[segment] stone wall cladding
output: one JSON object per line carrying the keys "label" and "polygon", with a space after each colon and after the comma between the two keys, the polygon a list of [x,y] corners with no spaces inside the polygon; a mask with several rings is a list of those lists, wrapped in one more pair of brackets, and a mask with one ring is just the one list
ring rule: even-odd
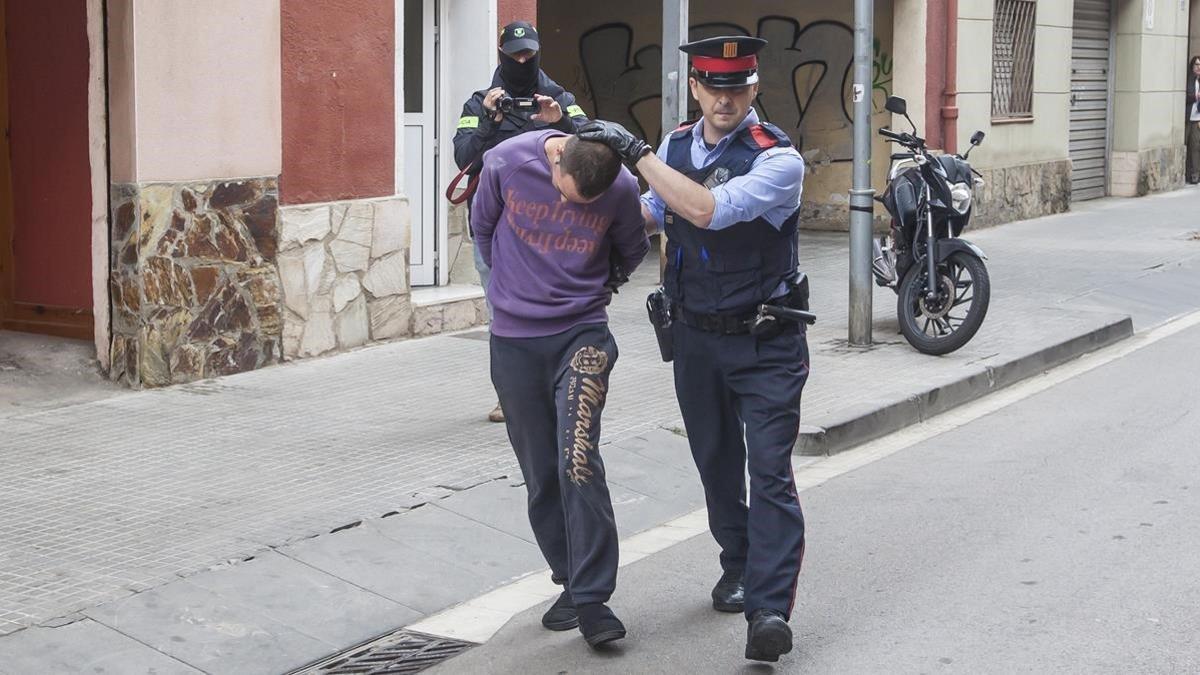
{"label": "stone wall cladding", "polygon": [[412,330],[414,337],[419,337],[466,329],[487,323],[489,318],[486,302],[483,298],[474,298],[449,303],[416,307],[412,317]]}
{"label": "stone wall cladding", "polygon": [[[848,203],[829,203],[825,204],[803,201],[800,208],[799,227],[806,230],[848,232],[850,213]],[[890,224],[890,217],[882,206],[876,203],[873,224],[874,231],[878,233],[884,233],[888,231]],[[877,185],[876,190],[882,193],[883,185]]]}
{"label": "stone wall cladding", "polygon": [[469,234],[469,227],[467,222],[468,211],[465,205],[451,205],[448,210],[448,244],[449,284],[454,285],[482,285],[474,260],[474,243]]}
{"label": "stone wall cladding", "polygon": [[136,386],[160,386],[250,370],[273,362],[279,357],[282,326],[280,285],[275,263],[278,234],[278,187],[276,178],[255,178],[242,180],[194,183],[114,185],[111,192],[112,213],[110,294],[112,303],[112,364],[109,377]]}
{"label": "stone wall cladding", "polygon": [[[986,184],[977,190],[971,224],[972,228],[983,227],[1059,213],[1068,210],[1070,202],[1070,160],[981,170]],[[800,227],[810,230],[848,231],[849,211],[845,204],[817,204],[805,201],[801,207]],[[882,205],[876,205],[873,226],[876,233],[888,232],[890,219]],[[876,184],[876,190],[881,193],[885,186]]]}
{"label": "stone wall cladding", "polygon": [[1138,151],[1138,165],[1137,195],[1142,196],[1183,187],[1184,181],[1186,151],[1183,146],[1171,146]]}
{"label": "stone wall cladding", "polygon": [[407,200],[402,197],[385,198],[287,207],[282,208],[278,266],[283,288],[283,354],[286,359],[309,357],[354,348],[371,341],[394,339],[414,334],[407,259],[410,239],[410,216]]}
{"label": "stone wall cladding", "polygon": [[970,228],[984,227],[1065,212],[1070,208],[1071,180],[1071,164],[1069,159],[1051,162],[980,170],[986,183],[976,191]]}

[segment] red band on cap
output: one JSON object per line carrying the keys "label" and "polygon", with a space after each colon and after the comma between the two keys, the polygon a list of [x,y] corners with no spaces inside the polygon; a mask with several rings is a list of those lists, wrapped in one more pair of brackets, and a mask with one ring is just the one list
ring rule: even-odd
{"label": "red band on cap", "polygon": [[692,60],[693,66],[698,70],[714,73],[730,73],[757,69],[757,54],[743,57],[733,58],[727,58],[695,56]]}

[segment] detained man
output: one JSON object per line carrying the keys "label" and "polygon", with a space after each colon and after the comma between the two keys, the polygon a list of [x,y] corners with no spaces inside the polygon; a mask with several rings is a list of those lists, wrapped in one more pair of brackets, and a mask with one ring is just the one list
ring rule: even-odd
{"label": "detained man", "polygon": [[611,299],[610,260],[617,260],[630,272],[641,262],[649,249],[636,180],[609,146],[553,130],[526,133],[499,144],[487,153],[471,212],[472,226],[481,256],[493,273],[486,293],[494,311],[490,342],[492,380],[507,418],[507,432],[527,486],[529,522],[556,583],[566,588],[541,621],[551,631],[578,628],[592,648],[625,637],[625,627],[606,604],[614,591],[618,561],[618,537],[599,447],[601,419],[619,349],[608,328],[606,308]]}

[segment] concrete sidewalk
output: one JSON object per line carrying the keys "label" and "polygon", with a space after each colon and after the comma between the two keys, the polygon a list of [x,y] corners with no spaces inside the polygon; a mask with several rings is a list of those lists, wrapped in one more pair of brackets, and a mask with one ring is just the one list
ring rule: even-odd
{"label": "concrete sidewalk", "polygon": [[[121,673],[158,663],[161,672],[281,672],[427,616],[543,566],[523,516],[523,490],[501,426],[483,421],[495,398],[487,378],[485,331],[376,346],[332,358],[296,363],[217,380],[0,419],[0,447],[7,469],[0,478],[0,636],[0,672],[75,672],[85,664],[122,664]],[[1130,323],[1139,330],[1200,306],[1200,246],[1190,214],[1200,208],[1200,192],[1187,191],[1143,199],[1092,203],[1070,214],[967,234],[987,252],[994,290],[990,313],[979,335],[961,351],[940,359],[917,354],[897,333],[892,292],[876,289],[876,347],[862,351],[845,345],[847,257],[844,234],[805,234],[801,254],[813,280],[813,308],[821,320],[809,333],[814,371],[805,395],[803,452],[832,452],[896,428],[1128,334]],[[605,418],[605,452],[623,536],[652,527],[702,505],[676,408],[669,366],[660,362],[642,303],[657,274],[648,267],[615,299],[611,326],[622,349]]]}

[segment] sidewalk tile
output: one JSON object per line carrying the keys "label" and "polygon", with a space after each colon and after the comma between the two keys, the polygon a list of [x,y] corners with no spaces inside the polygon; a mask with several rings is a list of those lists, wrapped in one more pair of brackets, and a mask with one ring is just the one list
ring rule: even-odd
{"label": "sidewalk tile", "polygon": [[87,616],[140,642],[212,675],[274,675],[316,659],[340,647],[301,633],[251,608],[181,580],[130,597],[87,610]]}
{"label": "sidewalk tile", "polygon": [[190,583],[213,592],[227,602],[244,604],[255,608],[264,615],[297,631],[335,645],[348,645],[364,641],[377,635],[387,628],[402,626],[421,617],[419,612],[388,599],[361,589],[329,574],[275,552],[267,552],[248,562],[195,575],[187,579]]}
{"label": "sidewalk tile", "polygon": [[603,454],[607,479],[610,485],[617,485],[644,494],[653,495],[655,499],[685,508],[696,508],[704,504],[703,488],[697,472],[693,466],[680,467],[667,465],[614,444],[606,447]]}
{"label": "sidewalk tile", "polygon": [[[438,502],[421,508],[377,521],[375,525],[378,531],[403,546],[429,555],[436,559],[453,561],[462,568],[489,579],[512,579],[546,564],[537,546],[515,536],[440,507]],[[470,491],[463,498],[479,500],[481,509],[497,508],[490,493]]]}
{"label": "sidewalk tile", "polygon": [[[532,544],[536,544],[528,519],[527,510],[527,493],[524,484],[513,485],[508,482],[496,481],[465,492],[458,493],[437,502],[438,507],[455,513],[503,532],[511,534]],[[519,471],[512,482],[520,480]]]}
{"label": "sidewalk tile", "polygon": [[32,627],[0,639],[0,673],[15,675],[74,675],[78,673],[119,673],[123,675],[201,675],[200,671],[93,620],[86,619],[55,628]]}
{"label": "sidewalk tile", "polygon": [[430,614],[462,600],[480,594],[501,580],[483,577],[449,560],[438,558],[404,545],[380,532],[370,520],[358,527],[279,548],[279,552],[369,591],[385,597],[425,614]]}

